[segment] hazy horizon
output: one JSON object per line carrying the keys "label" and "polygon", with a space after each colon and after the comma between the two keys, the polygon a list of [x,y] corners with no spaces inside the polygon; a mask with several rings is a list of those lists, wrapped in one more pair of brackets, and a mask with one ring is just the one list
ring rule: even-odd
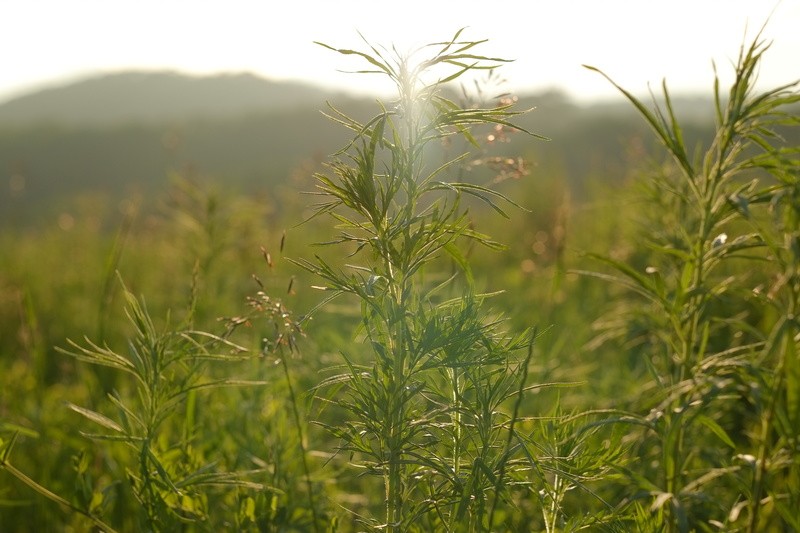
{"label": "hazy horizon", "polygon": [[676,94],[709,93],[714,81],[713,61],[724,85],[743,42],[752,40],[774,10],[762,38],[773,43],[764,60],[760,75],[761,86],[789,83],[800,77],[795,56],[800,48],[800,4],[797,0],[756,3],[746,0],[729,0],[723,10],[715,1],[656,1],[636,5],[620,0],[600,3],[582,0],[572,2],[534,1],[520,7],[507,4],[497,8],[472,0],[461,1],[455,10],[442,3],[411,1],[396,10],[357,0],[344,0],[335,4],[303,0],[272,8],[256,1],[236,0],[223,4],[157,3],[153,0],[109,4],[96,0],[88,0],[77,7],[52,0],[6,3],[6,19],[16,21],[0,37],[0,46],[7,50],[21,50],[0,73],[0,103],[33,92],[101,73],[134,70],[171,70],[192,75],[245,72],[276,81],[298,81],[358,95],[383,94],[385,85],[379,79],[340,72],[364,67],[361,63],[313,44],[320,40],[337,47],[363,49],[365,45],[358,33],[377,46],[396,46],[402,53],[422,43],[447,39],[464,26],[463,40],[489,40],[477,52],[515,60],[499,70],[514,93],[557,89],[578,101],[592,101],[617,95],[615,90],[600,76],[583,68],[582,63],[597,66],[630,91],[640,95],[665,80]]}
{"label": "hazy horizon", "polygon": [[[345,86],[336,87],[305,79],[283,79],[264,75],[250,71],[222,71],[207,73],[188,72],[170,68],[138,69],[128,69],[97,71],[89,71],[35,85],[25,90],[0,98],[0,107],[19,99],[45,92],[61,90],[79,84],[111,76],[131,74],[167,74],[199,80],[217,78],[243,76],[253,76],[258,79],[268,82],[306,85],[311,88],[334,93],[340,93],[355,98],[366,97],[364,98],[386,96],[377,91],[361,91]],[[565,87],[554,86],[550,87],[520,87],[511,92],[518,96],[527,96],[551,93],[563,95],[570,102],[583,105],[600,104],[613,100],[622,99],[619,93],[604,94],[596,96],[581,97],[571,92]],[[676,97],[711,97],[709,91],[676,91],[670,93]]]}

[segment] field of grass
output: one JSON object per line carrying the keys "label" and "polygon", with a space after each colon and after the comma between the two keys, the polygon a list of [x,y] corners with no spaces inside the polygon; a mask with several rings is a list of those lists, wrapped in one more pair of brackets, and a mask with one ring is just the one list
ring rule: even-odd
{"label": "field of grass", "polygon": [[[517,127],[523,116],[511,97],[443,93],[439,84],[485,68],[490,89],[498,61],[458,35],[407,61],[376,49],[331,51],[357,56],[397,84],[397,100],[375,108],[373,118],[356,120],[332,107],[326,111],[353,139],[320,168],[303,168],[268,198],[249,196],[180,172],[171,176],[169,190],[112,205],[99,193],[69,197],[57,213],[35,225],[0,230],[0,452],[0,532],[28,531],[519,531],[765,532],[800,531],[800,155],[787,141],[798,124],[796,84],[760,93],[753,88],[758,65],[768,48],[760,39],[742,47],[732,87],[714,87],[714,131],[696,142],[675,115],[666,83],[657,103],[642,102],[619,87],[651,135],[632,143],[623,168],[594,168],[577,196],[556,160],[522,160],[547,151],[547,131]],[[525,137],[532,148],[518,157],[502,153],[504,136]]]}

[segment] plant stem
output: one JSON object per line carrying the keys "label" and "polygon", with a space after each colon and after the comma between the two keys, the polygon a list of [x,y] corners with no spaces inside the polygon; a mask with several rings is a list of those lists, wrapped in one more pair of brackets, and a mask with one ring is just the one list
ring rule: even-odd
{"label": "plant stem", "polygon": [[39,484],[7,461],[0,461],[0,469],[4,470],[29,487],[39,494],[54,502],[64,506],[68,508],[72,511],[80,514],[88,518],[99,528],[107,533],[117,533],[114,529],[101,520],[90,513],[78,507]]}
{"label": "plant stem", "polygon": [[290,397],[290,403],[292,408],[293,418],[298,435],[302,464],[307,492],[308,503],[311,511],[314,531],[319,533],[319,522],[313,494],[314,493],[308,464],[306,444],[300,415],[297,404],[298,404],[285,354],[280,353],[279,357],[282,366]]}

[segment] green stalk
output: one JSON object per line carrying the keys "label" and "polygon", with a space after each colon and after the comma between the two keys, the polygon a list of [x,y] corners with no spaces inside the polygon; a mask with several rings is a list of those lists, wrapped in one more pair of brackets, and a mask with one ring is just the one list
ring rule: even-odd
{"label": "green stalk", "polygon": [[494,488],[495,492],[492,506],[490,510],[488,524],[490,528],[493,527],[494,516],[501,490],[503,486],[507,463],[510,457],[511,448],[515,433],[515,426],[520,414],[520,410],[528,377],[529,367],[534,351],[534,343],[538,332],[534,328],[528,347],[527,355],[523,361],[521,375],[516,393],[516,397],[506,439],[500,468]]}
{"label": "green stalk", "polygon": [[[777,369],[778,377],[777,383],[772,392],[766,415],[762,420],[759,445],[751,489],[751,511],[748,522],[747,529],[747,533],[758,533],[759,513],[761,506],[761,499],[764,488],[766,473],[767,458],[770,448],[769,442],[773,427],[772,427],[779,392],[782,388],[783,384],[783,379],[782,364]],[[785,350],[782,350],[783,354],[782,359],[786,356]],[[784,343],[788,346],[787,344],[784,336]]]}
{"label": "green stalk", "polygon": [[69,509],[89,519],[102,531],[106,533],[117,533],[114,529],[101,520],[90,513],[78,507],[39,484],[24,473],[5,460],[0,461],[0,469],[4,470],[36,492],[44,497]]}
{"label": "green stalk", "polygon": [[764,490],[767,471],[767,460],[770,450],[770,438],[779,398],[783,392],[786,384],[787,360],[792,357],[797,357],[795,340],[796,328],[792,326],[791,317],[795,317],[799,307],[800,297],[795,290],[791,290],[789,296],[790,300],[787,311],[775,329],[781,333],[781,341],[780,358],[775,370],[777,377],[777,382],[771,389],[771,394],[766,414],[762,421],[759,444],[751,491],[751,499],[752,511],[749,518],[747,529],[748,533],[757,533],[759,524],[760,504]]}
{"label": "green stalk", "polygon": [[453,412],[452,419],[454,428],[453,435],[453,461],[452,466],[454,478],[458,478],[460,474],[460,468],[462,423],[460,392],[460,378],[458,370],[454,368],[449,369],[452,388],[452,394],[451,399]]}
{"label": "green stalk", "polygon": [[301,453],[301,458],[304,476],[307,492],[308,503],[311,511],[313,523],[313,530],[318,533],[319,531],[319,522],[314,497],[314,493],[307,456],[307,449],[300,415],[297,404],[298,403],[286,358],[282,352],[279,357],[289,393],[293,416],[293,420],[297,431]]}

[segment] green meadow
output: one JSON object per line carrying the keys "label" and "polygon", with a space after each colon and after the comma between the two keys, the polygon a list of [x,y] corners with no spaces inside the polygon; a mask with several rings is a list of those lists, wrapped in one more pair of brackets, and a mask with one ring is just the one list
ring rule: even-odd
{"label": "green meadow", "polygon": [[[757,90],[757,68],[770,47],[759,38],[743,45],[726,87],[709,72],[709,93],[696,98],[673,96],[667,80],[646,99],[619,88],[620,102],[580,107],[557,93],[512,96],[502,91],[502,59],[492,57],[491,43],[464,41],[459,33],[405,58],[366,43],[363,50],[330,49],[332,64],[346,54],[396,84],[397,97],[382,102],[305,92],[289,103],[252,113],[222,106],[217,117],[163,111],[136,122],[121,112],[115,123],[98,116],[26,123],[8,113],[0,132],[0,155],[10,173],[0,198],[0,531],[517,532],[800,532],[800,143],[797,84]],[[604,78],[601,64],[587,67]]]}

